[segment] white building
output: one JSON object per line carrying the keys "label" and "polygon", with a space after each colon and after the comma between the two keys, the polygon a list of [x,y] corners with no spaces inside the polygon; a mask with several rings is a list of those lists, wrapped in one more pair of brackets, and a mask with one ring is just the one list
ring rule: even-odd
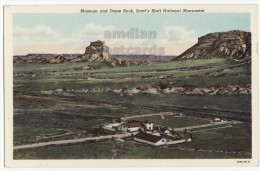
{"label": "white building", "polygon": [[134,140],[140,142],[155,146],[158,146],[166,144],[166,140],[167,142],[166,138],[160,136],[156,136],[151,134],[148,134],[143,132],[139,132],[139,133],[135,135]]}
{"label": "white building", "polygon": [[173,140],[166,136],[158,136],[151,134],[150,134],[143,132],[139,132],[139,133],[135,135],[134,140],[139,142],[155,146],[165,145],[169,145],[182,143],[191,142],[191,138],[181,139],[179,139]]}
{"label": "white building", "polygon": [[150,131],[153,130],[153,125],[154,125],[152,121],[146,120],[148,121],[144,121],[143,123],[145,126],[146,130]]}
{"label": "white building", "polygon": [[135,132],[140,130],[142,123],[141,121],[134,120],[130,120],[132,121],[128,121],[126,124],[122,124],[122,131],[125,132]]}
{"label": "white building", "polygon": [[120,125],[122,124],[118,123],[114,123],[106,125],[102,128],[104,128],[106,130],[114,132],[117,130],[120,130]]}
{"label": "white building", "polygon": [[120,118],[119,118],[114,122],[116,123],[111,123],[107,125],[106,124],[103,128],[106,130],[114,132],[118,130],[121,130],[121,126],[123,123],[122,119]]}
{"label": "white building", "polygon": [[148,121],[129,120],[131,121],[128,121],[126,124],[122,124],[122,131],[125,132],[135,132],[140,130],[145,131],[149,131],[153,130],[153,122],[146,120]]}
{"label": "white building", "polygon": [[170,129],[166,127],[158,127],[160,126],[157,127],[154,129],[152,134],[155,135],[160,136],[164,134],[165,135],[170,134]]}

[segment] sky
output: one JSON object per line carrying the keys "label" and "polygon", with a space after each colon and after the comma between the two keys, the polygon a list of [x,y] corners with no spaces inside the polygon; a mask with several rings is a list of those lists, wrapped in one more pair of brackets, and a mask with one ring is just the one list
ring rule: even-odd
{"label": "sky", "polygon": [[[35,13],[16,13],[13,17],[13,27],[14,55],[24,55],[30,53],[53,53],[57,54],[72,53],[84,53],[86,47],[92,41],[100,40],[105,41],[107,46],[111,47],[111,53],[115,54],[114,48],[123,46],[125,48],[149,48],[153,47],[160,48],[164,48],[165,55],[179,55],[197,42],[198,37],[202,36],[209,33],[218,32],[222,32],[232,30],[250,31],[250,15],[247,13],[162,13],[130,14],[126,13],[114,14],[93,14],[77,13],[73,14]],[[126,33],[132,29],[140,31],[134,33],[139,35],[145,32],[153,31],[157,36],[153,39],[145,38],[136,38],[132,39],[126,38],[108,38],[104,36],[104,32],[111,32],[122,31]]]}

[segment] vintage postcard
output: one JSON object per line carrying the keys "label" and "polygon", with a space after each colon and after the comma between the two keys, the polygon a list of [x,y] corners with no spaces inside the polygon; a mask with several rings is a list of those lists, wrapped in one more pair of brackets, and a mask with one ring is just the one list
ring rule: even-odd
{"label": "vintage postcard", "polygon": [[4,6],[4,60],[5,82],[5,166],[10,167],[96,167],[193,166],[259,166],[259,134],[258,69],[259,57],[257,53],[258,33],[258,5],[145,5],[92,5],[70,6]]}

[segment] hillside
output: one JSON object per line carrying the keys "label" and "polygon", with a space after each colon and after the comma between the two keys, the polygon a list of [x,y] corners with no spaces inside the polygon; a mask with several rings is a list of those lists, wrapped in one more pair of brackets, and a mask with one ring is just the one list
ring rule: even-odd
{"label": "hillside", "polygon": [[251,60],[251,33],[238,30],[231,30],[233,31],[211,33],[204,36],[198,38],[198,42],[193,46],[180,55],[176,57],[177,60],[188,59],[197,59],[218,58],[222,58],[232,60],[237,62],[241,62],[249,60]]}

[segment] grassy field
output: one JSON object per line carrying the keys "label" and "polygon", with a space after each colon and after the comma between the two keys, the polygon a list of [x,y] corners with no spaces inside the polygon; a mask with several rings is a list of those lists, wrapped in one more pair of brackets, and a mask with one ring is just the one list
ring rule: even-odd
{"label": "grassy field", "polygon": [[229,151],[234,151],[251,152],[251,144],[252,142],[250,136],[251,138],[251,125],[249,124],[239,124],[229,128],[221,129],[206,131],[199,132],[193,134],[195,135],[192,143],[182,144],[177,145],[177,147],[194,148],[201,149],[199,148],[208,149],[220,150]]}
{"label": "grassy field", "polygon": [[[42,147],[33,149],[14,150],[14,159],[113,159],[111,158],[118,159],[201,159],[234,158],[250,158],[251,148],[251,141],[249,140],[250,134],[250,125],[238,125],[240,126],[230,128],[223,130],[213,130],[215,131],[197,133],[193,141],[189,143],[175,145],[156,147],[135,142],[131,140],[133,138],[128,138],[123,142],[118,142],[112,139],[110,140],[67,145]],[[244,131],[238,131],[242,129]]]}
{"label": "grassy field", "polygon": [[[14,64],[14,74],[31,73],[31,74],[14,78],[14,91],[21,92],[63,89],[70,89],[79,90],[86,89],[111,88],[115,89],[126,88],[128,89],[142,86],[151,87],[155,87],[162,82],[169,87],[179,86],[198,87],[219,87],[231,85],[245,85],[251,82],[251,76],[249,72],[248,66],[244,66],[228,69],[230,65],[222,59],[213,59],[207,60],[194,60],[178,61],[163,63],[154,63],[140,66],[122,67],[116,67],[112,68],[106,67],[100,67],[104,64],[87,62],[88,63],[75,63],[53,64],[22,64],[20,63]],[[100,69],[88,70],[78,70],[76,69],[86,65],[90,65]],[[40,75],[43,73],[51,73],[58,74],[53,76],[47,75]],[[203,67],[206,69],[190,69],[190,67]],[[31,76],[32,73],[40,74],[39,76]],[[219,67],[209,68],[212,66],[217,66]],[[73,75],[63,75],[73,73]],[[184,70],[175,70],[181,68]],[[244,72],[244,76],[240,74]]]}
{"label": "grassy field", "polygon": [[200,118],[196,118],[182,117],[174,117],[171,115],[165,115],[164,118],[166,119],[162,120],[160,116],[160,115],[156,116],[152,116],[142,117],[138,118],[138,120],[149,120],[153,121],[155,125],[159,125],[166,126],[172,128],[176,128],[190,126],[194,126],[198,125],[207,124],[209,123],[209,120],[204,120]]}
{"label": "grassy field", "polygon": [[224,59],[216,58],[212,58],[214,59],[206,60],[201,59],[197,60],[187,60],[170,62],[158,63],[149,64],[141,66],[120,67],[112,68],[103,68],[98,71],[99,72],[108,72],[113,73],[120,72],[135,72],[154,71],[163,71],[175,69],[180,68],[186,67],[185,68],[191,67],[206,66],[222,65],[225,64],[225,60]]}
{"label": "grassy field", "polygon": [[172,62],[156,63],[138,66],[121,67],[117,67],[111,68],[112,67],[107,67],[106,63],[102,62],[94,62],[96,63],[90,62],[68,63],[52,64],[30,63],[15,63],[14,66],[14,71],[32,71],[30,72],[37,71],[48,71],[46,72],[55,71],[73,69],[82,66],[84,66],[89,65],[99,70],[92,70],[88,72],[106,72],[104,73],[111,72],[132,72],[151,71],[168,70],[185,67],[185,68],[198,66],[221,65],[225,64],[225,60],[224,59],[216,58],[212,58],[214,59],[204,60],[205,59],[199,60],[192,60],[176,61]]}
{"label": "grassy field", "polygon": [[[203,96],[188,96],[177,94],[148,94],[144,95],[140,94],[135,94],[131,96],[120,96],[120,94],[114,93],[76,93],[74,94],[83,98],[92,99],[101,99],[107,101],[113,100],[113,102],[118,102],[133,103],[143,105],[149,105],[156,106],[165,105],[184,106],[198,108],[222,109],[230,110],[234,110],[250,112],[251,110],[251,95],[240,95],[218,96],[213,96],[209,95]],[[198,102],[200,103],[193,103]],[[133,110],[135,109],[130,109]]]}
{"label": "grassy field", "polygon": [[82,67],[89,66],[93,68],[91,69],[100,69],[104,67],[108,67],[108,65],[106,63],[102,62],[94,62],[96,63],[90,62],[79,62],[75,63],[67,63],[53,64],[35,63],[14,63],[13,66],[14,70],[13,68],[14,73],[19,72],[57,72],[76,71],[80,69]]}
{"label": "grassy field", "polygon": [[[214,96],[186,96],[165,94],[160,96],[156,95],[136,95],[123,97],[115,93],[75,93],[73,97],[56,96],[54,95],[50,96],[24,95],[18,94],[14,96],[14,143],[17,144],[32,142],[35,140],[37,135],[45,136],[54,135],[58,135],[69,130],[84,132],[87,134],[92,134],[94,128],[95,128],[102,124],[111,122],[114,118],[142,114],[146,114],[166,111],[171,112],[175,112],[175,109],[170,110],[160,105],[190,106],[196,101],[200,101],[202,103],[197,103],[192,106],[199,109],[202,108],[233,110],[237,110],[237,109],[249,112],[251,107],[250,96],[245,95],[214,98]],[[174,118],[171,116],[166,116],[166,118],[163,122],[163,124],[171,127],[181,127],[207,123],[209,121],[204,121],[199,119],[179,118]],[[154,116],[150,118],[160,125],[160,116]],[[150,119],[145,117],[137,119]],[[189,115],[194,114],[194,111],[189,113]],[[152,107],[142,107],[148,105]]]}
{"label": "grassy field", "polygon": [[[165,63],[153,63],[141,66],[121,67],[112,67],[104,63],[93,63],[89,62],[83,63],[43,64],[14,64],[14,145],[32,143],[40,141],[79,138],[95,134],[94,130],[106,123],[112,122],[115,118],[136,115],[164,112],[181,112],[190,116],[194,115],[211,120],[213,116],[230,117],[246,120],[246,124],[226,129],[194,133],[195,138],[193,142],[175,146],[155,148],[137,143],[128,138],[124,143],[119,143],[114,140],[84,143],[69,145],[43,147],[34,149],[14,150],[14,159],[57,159],[62,158],[66,159],[95,158],[167,158],[238,158],[249,157],[243,153],[237,153],[240,149],[244,152],[251,152],[251,138],[249,121],[251,117],[251,94],[220,96],[222,95],[189,96],[178,94],[135,94],[131,96],[122,96],[118,93],[68,92],[67,90],[104,89],[108,88],[117,89],[129,89],[139,87],[158,87],[162,84],[166,87],[219,87],[231,85],[243,86],[251,83],[251,66],[240,66],[234,67],[222,59],[211,59],[209,60],[195,60],[177,61]],[[188,118],[174,118],[167,115],[162,125],[173,127],[182,127],[208,123],[207,120]],[[232,150],[236,153],[193,151],[188,151],[191,149],[199,149]],[[40,94],[44,90],[56,90],[61,88],[65,92],[48,95]],[[158,124],[162,123],[159,116],[148,117]],[[84,69],[86,65],[91,66],[91,70]],[[147,117],[137,119],[148,119]]]}
{"label": "grassy field", "polygon": [[81,80],[77,79],[56,79],[52,78],[48,79],[23,80],[16,80],[13,84],[21,86],[20,89],[29,91],[29,90],[33,91],[48,90],[54,90],[62,88],[80,90],[84,89],[105,88],[112,88],[116,89],[123,88],[133,88],[143,86],[149,87],[158,86],[159,82],[162,82],[169,87],[175,86],[196,87],[219,87],[231,85],[245,85],[251,82],[251,76],[226,76],[222,77],[216,77],[218,78],[212,77],[190,77],[179,79],[174,85],[170,85],[170,82],[175,81],[175,79],[167,79],[169,80],[152,78],[146,79],[133,79],[123,81],[111,80],[89,80],[85,79]]}
{"label": "grassy field", "polygon": [[98,142],[88,143],[71,145],[53,146],[46,147],[34,149],[22,150],[18,150],[14,152],[14,159],[18,160],[21,159],[199,159],[236,158],[244,158],[244,154],[235,154],[215,153],[195,151],[183,151],[179,150],[160,147],[156,148],[137,144],[126,142],[122,145],[115,142],[111,140],[112,141]]}

